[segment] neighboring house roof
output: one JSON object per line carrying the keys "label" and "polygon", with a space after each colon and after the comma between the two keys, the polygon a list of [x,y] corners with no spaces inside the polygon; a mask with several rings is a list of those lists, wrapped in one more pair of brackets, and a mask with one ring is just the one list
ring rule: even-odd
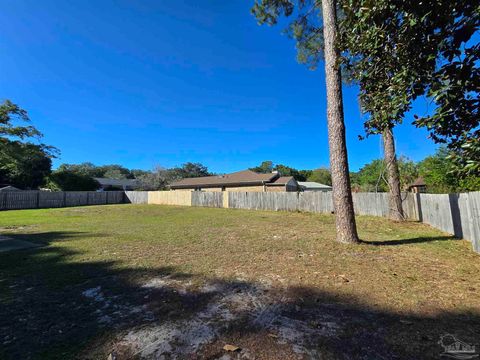
{"label": "neighboring house roof", "polygon": [[173,189],[180,188],[209,187],[229,186],[240,185],[262,185],[275,179],[278,177],[278,173],[272,173],[262,174],[254,172],[250,170],[244,170],[238,172],[222,175],[209,176],[205,177],[189,178],[182,179],[171,184],[169,187]]}
{"label": "neighboring house roof", "polygon": [[411,187],[426,186],[426,184],[423,178],[424,177],[419,177],[409,186]]}
{"label": "neighboring house roof", "polygon": [[130,187],[134,187],[138,186],[138,181],[135,179],[121,179],[101,178],[93,178],[102,186],[109,186]]}
{"label": "neighboring house roof", "polygon": [[282,176],[275,179],[273,181],[266,184],[268,186],[284,186],[292,180],[294,180],[295,179],[291,176]]}
{"label": "neighboring house roof", "polygon": [[332,189],[332,187],[327,185],[316,182],[298,182],[298,183],[301,188],[308,189],[326,189],[324,190],[330,189],[328,190]]}
{"label": "neighboring house roof", "polygon": [[21,191],[21,190],[13,186],[5,186],[0,188],[0,192],[9,191]]}

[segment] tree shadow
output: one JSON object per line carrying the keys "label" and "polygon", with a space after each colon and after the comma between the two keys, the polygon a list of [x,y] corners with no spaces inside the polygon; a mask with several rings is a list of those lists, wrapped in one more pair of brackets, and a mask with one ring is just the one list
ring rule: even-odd
{"label": "tree shadow", "polygon": [[437,241],[456,240],[455,236],[433,236],[431,237],[419,237],[407,239],[397,239],[387,240],[373,241],[361,240],[361,243],[370,245],[379,246],[390,246],[407,245],[412,244],[425,243]]}
{"label": "tree shadow", "polygon": [[[437,343],[443,333],[450,333],[468,343],[475,344],[480,333],[480,314],[464,311],[411,316],[393,312],[368,303],[368,299],[355,297],[344,292],[305,287],[285,287],[235,279],[213,278],[180,272],[175,267],[131,268],[123,266],[115,261],[75,261],[74,256],[81,253],[54,244],[40,248],[0,255],[0,359],[34,359],[105,358],[112,352],[117,359],[148,358],[217,359],[225,355],[223,344],[232,343],[242,348],[235,356],[245,359],[282,359],[302,355],[312,358],[341,359],[421,359],[438,358],[443,349]],[[24,235],[49,244],[54,241],[74,239],[79,233],[55,232]]]}

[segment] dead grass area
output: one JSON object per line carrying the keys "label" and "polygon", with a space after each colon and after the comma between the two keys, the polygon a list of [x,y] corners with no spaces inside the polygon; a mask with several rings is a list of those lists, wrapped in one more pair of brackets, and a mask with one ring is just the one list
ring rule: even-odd
{"label": "dead grass area", "polygon": [[[394,223],[381,218],[357,217],[358,227],[363,244],[345,245],[334,242],[334,219],[331,215],[138,205],[118,205],[59,209],[11,211],[0,213],[1,235],[42,244],[39,248],[0,255],[0,359],[49,359],[83,358],[150,359],[397,359],[438,358],[443,350],[438,341],[447,333],[478,347],[480,335],[480,259],[467,241],[458,240],[419,223]],[[223,350],[227,344],[239,347],[236,351]]]}

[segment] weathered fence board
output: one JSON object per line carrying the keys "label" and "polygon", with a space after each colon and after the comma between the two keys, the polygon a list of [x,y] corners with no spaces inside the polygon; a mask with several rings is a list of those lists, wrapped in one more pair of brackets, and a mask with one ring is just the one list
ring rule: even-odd
{"label": "weathered fence board", "polygon": [[106,191],[107,197],[107,204],[117,204],[124,203],[124,192],[120,191],[111,191],[107,192]]}
{"label": "weathered fence board", "polygon": [[65,202],[65,206],[69,207],[70,206],[83,206],[88,205],[88,192],[78,191],[74,191],[70,192],[66,192]]}
{"label": "weathered fence board", "polygon": [[207,192],[195,191],[190,195],[192,196],[191,201],[192,206],[209,207],[214,207],[219,208],[223,207],[223,194],[220,192]]}
{"label": "weathered fence board", "polygon": [[38,191],[14,191],[10,192],[0,192],[0,209],[4,210],[19,209],[29,209],[38,207]]}
{"label": "weathered fence board", "polygon": [[455,234],[452,216],[450,201],[452,197],[448,194],[420,194],[419,209],[419,213],[421,221],[451,234]]}
{"label": "weathered fence board", "polygon": [[303,192],[299,193],[298,206],[298,210],[307,212],[324,213],[333,213],[333,203],[332,196],[331,192]]}
{"label": "weathered fence board", "polygon": [[0,210],[26,209],[43,208],[54,208],[75,206],[90,205],[119,204],[124,202],[124,191],[103,192],[85,191],[60,192],[37,191],[12,191],[10,192],[0,192]]}
{"label": "weathered fence board", "polygon": [[355,214],[360,215],[367,215],[384,217],[388,215],[388,194],[384,193],[352,193]]}
{"label": "weathered fence board", "polygon": [[471,239],[473,247],[476,252],[480,252],[480,192],[475,192],[471,193],[468,193],[469,212],[468,213],[469,239]]}
{"label": "weathered fence board", "polygon": [[51,208],[64,207],[65,205],[65,193],[63,192],[51,192],[41,191],[37,193],[39,198],[38,201],[38,207],[41,208]]}
{"label": "weathered fence board", "polygon": [[148,192],[146,191],[126,191],[124,192],[125,196],[125,201],[126,203],[139,204],[147,204],[148,202]]}

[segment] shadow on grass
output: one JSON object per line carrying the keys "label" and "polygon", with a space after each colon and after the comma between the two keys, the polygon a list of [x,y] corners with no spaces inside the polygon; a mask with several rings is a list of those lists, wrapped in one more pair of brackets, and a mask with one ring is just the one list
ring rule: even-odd
{"label": "shadow on grass", "polygon": [[405,245],[422,243],[426,243],[435,241],[456,240],[455,236],[433,236],[431,237],[419,237],[407,239],[399,239],[375,241],[371,241],[361,240],[361,243],[366,244],[378,246],[390,246]]}
{"label": "shadow on grass", "polygon": [[[0,255],[0,359],[38,359],[105,358],[113,351],[118,359],[145,358],[217,359],[224,355],[222,348],[225,343],[233,343],[241,347],[241,359],[286,359],[285,351],[298,351],[312,358],[341,359],[437,359],[443,349],[437,343],[442,334],[449,333],[470,344],[475,344],[480,334],[480,314],[463,312],[438,314],[433,316],[406,316],[379,309],[363,299],[306,287],[265,287],[256,283],[231,279],[205,278],[179,272],[173,267],[143,268],[124,268],[114,261],[95,261],[73,262],[72,256],[79,254],[67,247],[52,246]],[[55,232],[27,236],[46,243],[73,238],[79,234]],[[126,334],[134,334],[137,330],[139,335],[132,342],[118,345]],[[189,280],[199,280],[207,286],[189,287]]]}

